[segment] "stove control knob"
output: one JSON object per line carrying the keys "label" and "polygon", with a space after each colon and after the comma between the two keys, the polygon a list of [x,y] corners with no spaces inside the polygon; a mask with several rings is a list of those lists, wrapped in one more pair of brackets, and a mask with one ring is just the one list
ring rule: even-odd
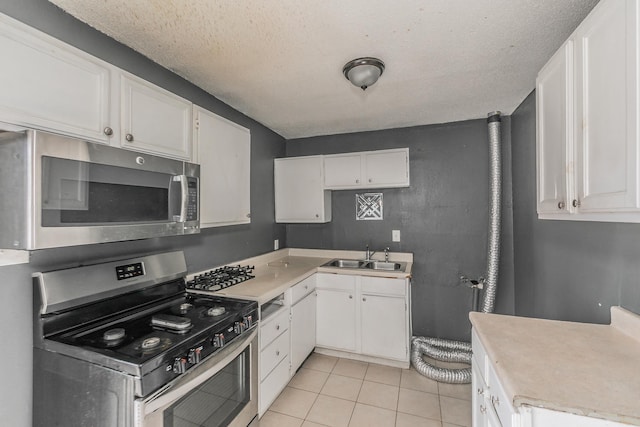
{"label": "stove control knob", "polygon": [[246,330],[246,326],[245,321],[236,321],[234,327],[234,331],[236,334],[240,334],[244,332]]}
{"label": "stove control knob", "polygon": [[244,319],[247,329],[251,328],[253,325],[253,320],[251,315],[247,316],[246,315]]}
{"label": "stove control knob", "polygon": [[174,360],[173,368],[173,372],[178,374],[182,374],[186,371],[187,363],[187,359],[183,357],[179,357]]}
{"label": "stove control knob", "polygon": [[201,360],[201,353],[202,347],[197,347],[199,348],[191,349],[188,354],[187,359],[190,364],[196,364],[200,362]]}
{"label": "stove control knob", "polygon": [[220,348],[224,346],[225,342],[224,334],[222,333],[219,333],[215,334],[212,340],[212,344],[214,348]]}

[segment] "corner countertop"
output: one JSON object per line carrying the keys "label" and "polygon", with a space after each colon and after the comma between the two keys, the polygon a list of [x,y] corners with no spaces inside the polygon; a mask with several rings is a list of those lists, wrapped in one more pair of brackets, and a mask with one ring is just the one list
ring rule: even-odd
{"label": "corner countertop", "polygon": [[469,313],[472,325],[487,352],[490,362],[493,366],[514,406],[528,405],[640,426],[640,316],[619,307],[611,307],[611,325],[590,324],[479,313]]}
{"label": "corner countertop", "polygon": [[[317,272],[399,278],[410,278],[413,261],[413,253],[389,252],[389,260],[406,264],[404,271],[390,271],[326,267],[322,265],[336,258],[347,259],[364,259],[365,253],[361,251],[323,250],[315,249],[285,248],[280,250],[231,263],[226,265],[245,264],[254,265],[254,279],[212,293],[215,295],[254,300],[260,305],[276,297],[292,286]],[[378,260],[383,260],[385,255],[376,253],[371,259]],[[187,280],[191,280],[198,273],[187,275]]]}

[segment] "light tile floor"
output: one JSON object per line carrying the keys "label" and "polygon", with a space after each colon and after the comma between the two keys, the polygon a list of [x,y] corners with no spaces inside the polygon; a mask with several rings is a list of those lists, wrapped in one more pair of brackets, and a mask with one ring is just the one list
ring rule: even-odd
{"label": "light tile floor", "polygon": [[471,384],[460,385],[444,384],[426,378],[413,369],[403,369],[333,357],[313,353],[260,420],[260,427],[309,427],[320,426],[345,427],[471,427]]}

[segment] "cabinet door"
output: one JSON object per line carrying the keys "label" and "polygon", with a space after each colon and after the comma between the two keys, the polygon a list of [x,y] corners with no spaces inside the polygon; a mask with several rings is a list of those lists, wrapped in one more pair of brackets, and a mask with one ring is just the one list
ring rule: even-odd
{"label": "cabinet door", "polygon": [[201,165],[200,187],[201,191],[200,224],[201,228],[248,223],[250,222],[250,170],[251,138],[249,130],[199,107],[194,107],[194,161]]}
{"label": "cabinet door", "polygon": [[121,73],[121,110],[122,122],[120,143],[123,148],[186,160],[191,160],[192,110],[192,103],[174,94],[130,74]]}
{"label": "cabinet door", "polygon": [[607,0],[601,2],[581,25],[576,33],[576,69],[577,73],[576,134],[577,183],[579,212],[633,211],[639,209],[638,198],[638,136],[636,126],[638,121],[636,104],[638,87],[636,2],[628,0]]}
{"label": "cabinet door", "polygon": [[358,152],[354,154],[350,154],[330,155],[324,156],[324,184],[327,189],[336,189],[360,187],[364,184],[361,177],[361,156]]}
{"label": "cabinet door", "polygon": [[364,154],[365,166],[366,186],[374,188],[404,187],[409,186],[409,164],[408,149],[400,150],[385,150],[377,152],[369,152]]}
{"label": "cabinet door", "polygon": [[361,346],[363,354],[401,360],[406,360],[408,355],[407,340],[408,335],[405,299],[401,297],[393,297],[367,294],[363,293],[361,297]]}
{"label": "cabinet door", "polygon": [[293,375],[302,364],[305,359],[314,349],[316,342],[316,294],[313,292],[304,298],[291,307],[291,324],[290,328],[291,336],[291,374]]}
{"label": "cabinet door", "polygon": [[552,58],[540,72],[537,79],[536,99],[537,105],[537,210],[539,214],[551,213],[556,214],[569,214],[568,192],[571,181],[570,168],[567,161],[571,158],[572,135],[573,75],[573,43],[569,40]]}
{"label": "cabinet door", "polygon": [[348,291],[341,291],[317,288],[317,295],[316,345],[324,347],[328,347],[341,350],[352,351],[356,351],[356,301],[354,292]]}
{"label": "cabinet door", "polygon": [[117,128],[117,124],[113,123],[110,116],[110,67],[102,61],[9,18],[1,15],[0,20],[0,50],[5,61],[0,69],[0,78],[2,85],[0,92],[0,121],[90,139],[97,142],[109,143],[109,130],[105,131],[106,127]]}
{"label": "cabinet door", "polygon": [[274,160],[275,200],[275,212],[276,222],[285,223],[322,223],[331,221],[331,197],[330,192],[324,190],[323,181],[323,167],[322,156],[308,156],[306,157],[294,157]]}

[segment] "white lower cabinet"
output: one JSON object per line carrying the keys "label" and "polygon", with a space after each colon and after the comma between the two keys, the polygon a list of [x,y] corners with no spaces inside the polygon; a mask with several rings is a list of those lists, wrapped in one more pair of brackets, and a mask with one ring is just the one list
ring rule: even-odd
{"label": "white lower cabinet", "polygon": [[290,327],[291,337],[291,375],[293,376],[309,354],[313,352],[316,344],[316,286],[315,284],[316,276],[314,275],[291,287],[292,302],[291,309],[291,323]]}
{"label": "white lower cabinet", "polygon": [[[621,427],[628,425],[612,421],[557,411],[535,406],[523,405],[516,408],[512,405],[512,401],[504,390],[502,382],[487,354],[484,346],[474,331],[472,331],[472,345],[473,349],[472,366],[472,427]],[[530,375],[536,375],[535,371]]]}
{"label": "white lower cabinet", "polygon": [[356,309],[356,276],[347,276],[319,273],[317,284],[316,345],[318,346],[348,351],[357,352],[356,337],[356,324],[357,320]]}
{"label": "white lower cabinet", "polygon": [[317,273],[317,288],[318,299],[317,310],[317,346],[332,350],[349,353],[353,356],[359,355],[367,360],[377,358],[393,361],[400,365],[408,365],[409,359],[410,320],[408,279]]}
{"label": "white lower cabinet", "polygon": [[408,340],[407,342],[409,323],[405,279],[395,279],[361,276],[361,294],[360,298],[361,314],[361,350],[363,354],[401,360],[406,359],[408,354]]}
{"label": "white lower cabinet", "polygon": [[512,405],[510,400],[507,396],[494,369],[488,361],[488,357],[484,348],[474,331],[472,334],[473,356],[472,361],[472,386],[473,390],[472,399],[472,418],[474,427],[519,427],[523,426],[520,415]]}

